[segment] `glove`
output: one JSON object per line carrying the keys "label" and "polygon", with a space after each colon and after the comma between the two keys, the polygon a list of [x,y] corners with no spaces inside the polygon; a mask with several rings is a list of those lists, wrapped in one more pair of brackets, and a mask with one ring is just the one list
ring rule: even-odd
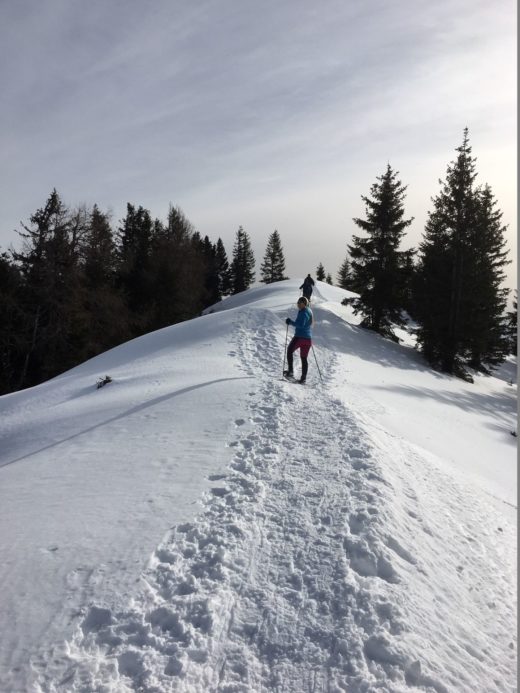
{"label": "glove", "polygon": [[290,325],[291,324],[291,320],[290,318],[286,318],[286,325]]}

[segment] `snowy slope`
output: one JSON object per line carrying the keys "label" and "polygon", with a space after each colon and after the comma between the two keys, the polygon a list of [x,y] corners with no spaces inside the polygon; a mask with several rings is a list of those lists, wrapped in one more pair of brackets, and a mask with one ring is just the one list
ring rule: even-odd
{"label": "snowy slope", "polygon": [[[516,684],[516,439],[509,433],[516,428],[516,377],[512,362],[496,377],[479,377],[473,385],[432,372],[410,346],[393,344],[357,327],[358,320],[341,303],[345,291],[318,282],[315,302],[315,352],[325,383],[321,383],[312,354],[308,387],[295,386],[280,379],[286,331],[284,316],[295,314],[298,280],[253,289],[225,300],[209,315],[133,340],[33,389],[0,398],[0,581],[0,691],[496,691],[514,691]],[[114,381],[98,391],[94,382],[108,373]]]}

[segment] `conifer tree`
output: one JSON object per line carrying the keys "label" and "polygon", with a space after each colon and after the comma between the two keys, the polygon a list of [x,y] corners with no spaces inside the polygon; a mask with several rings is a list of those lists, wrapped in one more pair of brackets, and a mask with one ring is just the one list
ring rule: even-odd
{"label": "conifer tree", "polygon": [[180,208],[170,205],[167,224],[156,223],[156,230],[153,243],[150,266],[153,278],[152,282],[154,302],[152,330],[195,317],[207,305],[208,297],[206,284],[208,267],[205,251],[206,245]]}
{"label": "conifer tree", "polygon": [[122,294],[116,284],[116,275],[117,255],[114,237],[108,215],[101,212],[96,204],[90,212],[82,245],[82,251],[85,291],[85,308],[88,318],[88,328],[82,352],[77,354],[78,360],[83,360],[97,354],[122,342],[131,336],[128,326],[129,316]]}
{"label": "conifer tree", "polygon": [[325,281],[326,276],[324,267],[322,263],[320,262],[316,270],[316,277],[318,281]]}
{"label": "conifer tree", "polygon": [[204,285],[206,292],[204,299],[204,307],[215,304],[222,299],[222,295],[220,291],[220,280],[218,270],[216,249],[216,245],[212,244],[207,234],[202,241],[201,246],[204,263]]}
{"label": "conifer tree", "polygon": [[261,282],[268,284],[287,279],[285,275],[285,260],[283,250],[279,233],[276,229],[269,237],[262,265],[260,269],[261,273]]}
{"label": "conifer tree", "polygon": [[122,224],[119,229],[119,265],[118,269],[119,281],[127,302],[136,335],[147,331],[149,327],[147,323],[152,293],[152,274],[150,262],[154,226],[149,211],[140,206],[136,209],[134,205],[128,203],[126,217],[122,220]]}
{"label": "conifer tree", "polygon": [[338,286],[346,290],[350,290],[351,280],[351,272],[349,260],[347,255],[338,272],[337,277]]}
{"label": "conifer tree", "polygon": [[329,272],[326,276],[326,280],[325,280],[327,284],[332,285],[333,283],[332,276]]}
{"label": "conifer tree", "polygon": [[244,230],[241,225],[237,232],[233,252],[233,258],[231,266],[232,293],[236,294],[249,288],[253,282],[255,275],[254,271],[255,261],[248,234]]}
{"label": "conifer tree", "polygon": [[229,263],[224,245],[220,237],[217,240],[215,251],[216,263],[216,267],[218,279],[218,285],[219,293],[221,297],[229,295],[231,291],[231,276]]}
{"label": "conifer tree", "polygon": [[471,300],[466,336],[468,347],[468,365],[475,370],[488,373],[490,369],[501,363],[509,352],[509,344],[503,318],[506,307],[509,290],[504,287],[505,273],[503,268],[508,264],[505,237],[505,228],[501,223],[502,212],[495,208],[497,203],[488,184],[476,189],[476,220],[470,237],[472,260],[468,273],[469,277],[468,283]]}
{"label": "conifer tree", "polygon": [[456,159],[448,165],[446,179],[439,194],[433,200],[433,211],[429,213],[423,241],[420,246],[420,259],[417,275],[415,305],[419,324],[418,341],[429,362],[444,371],[470,379],[466,370],[468,366],[484,371],[503,360],[505,349],[502,318],[507,292],[499,286],[504,278],[503,267],[507,263],[503,227],[489,186],[475,187],[476,171],[475,160],[472,156],[466,127]]}
{"label": "conifer tree", "polygon": [[22,252],[15,252],[13,256],[20,271],[23,283],[22,298],[22,308],[26,321],[21,328],[25,345],[25,352],[21,369],[19,387],[36,384],[63,371],[75,364],[75,354],[85,329],[85,317],[82,310],[83,300],[79,253],[81,237],[84,230],[84,215],[79,211],[73,216],[62,202],[56,190],[53,190],[44,207],[30,217],[30,226],[22,225],[24,232],[19,232],[23,240]]}
{"label": "conifer tree", "polygon": [[403,263],[402,254],[398,249],[406,228],[412,223],[413,219],[404,220],[404,208],[403,203],[406,189],[397,176],[388,163],[386,171],[371,188],[371,197],[362,196],[366,209],[366,219],[354,218],[354,222],[366,233],[366,237],[352,236],[352,244],[348,246],[353,276],[351,289],[361,295],[351,301],[355,312],[364,315],[362,325],[380,333],[393,336],[391,324],[402,325],[402,267]]}
{"label": "conifer tree", "polygon": [[184,213],[181,208],[173,206],[171,203],[169,207],[167,226],[165,230],[167,238],[173,240],[180,248],[184,244],[190,242],[195,230],[193,226]]}

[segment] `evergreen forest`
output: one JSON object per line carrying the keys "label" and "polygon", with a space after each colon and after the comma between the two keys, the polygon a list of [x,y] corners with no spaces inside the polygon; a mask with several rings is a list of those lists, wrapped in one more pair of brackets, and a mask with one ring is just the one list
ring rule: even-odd
{"label": "evergreen forest", "polygon": [[[249,234],[239,225],[230,258],[220,237],[215,241],[196,230],[180,208],[171,205],[166,219],[153,218],[148,209],[128,203],[125,216],[115,227],[109,215],[97,207],[68,207],[55,189],[18,232],[18,247],[0,254],[0,395],[33,386],[129,339],[192,318],[229,295],[249,289],[255,281],[255,259]],[[336,272],[336,285],[357,295],[344,300],[362,317],[361,326],[397,341],[394,327],[414,324],[418,347],[431,367],[470,380],[472,371],[489,373],[517,348],[517,302],[515,297],[513,310],[507,311],[508,291],[504,286],[505,267],[509,262],[502,216],[490,185],[478,183],[467,128],[435,196],[418,248],[401,249],[407,228],[414,222],[405,212],[406,187],[389,163],[366,195],[361,195],[366,214],[352,219],[360,233],[351,233],[344,260]],[[269,235],[260,270],[260,281],[267,284],[285,279],[285,257],[280,234],[277,229]],[[333,279],[320,260],[316,267],[316,279],[332,284]]]}

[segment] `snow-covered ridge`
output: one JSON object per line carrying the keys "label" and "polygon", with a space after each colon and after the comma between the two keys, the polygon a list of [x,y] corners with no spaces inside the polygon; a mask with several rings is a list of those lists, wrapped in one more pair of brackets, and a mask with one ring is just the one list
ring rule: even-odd
{"label": "snow-covered ridge", "polygon": [[[288,281],[228,298],[209,315],[129,342],[33,390],[0,399],[2,441],[0,499],[4,564],[0,571],[7,598],[0,608],[0,689],[52,691],[405,691],[515,691],[515,537],[512,487],[515,461],[514,416],[516,386],[497,378],[481,378],[474,386],[430,372],[417,353],[359,329],[341,300],[345,292],[319,283],[315,303],[315,353],[325,380],[322,386],[311,355],[309,387],[303,388],[280,380],[286,329],[283,318],[294,313],[298,282]],[[96,391],[95,379],[108,373],[114,382]]]}

